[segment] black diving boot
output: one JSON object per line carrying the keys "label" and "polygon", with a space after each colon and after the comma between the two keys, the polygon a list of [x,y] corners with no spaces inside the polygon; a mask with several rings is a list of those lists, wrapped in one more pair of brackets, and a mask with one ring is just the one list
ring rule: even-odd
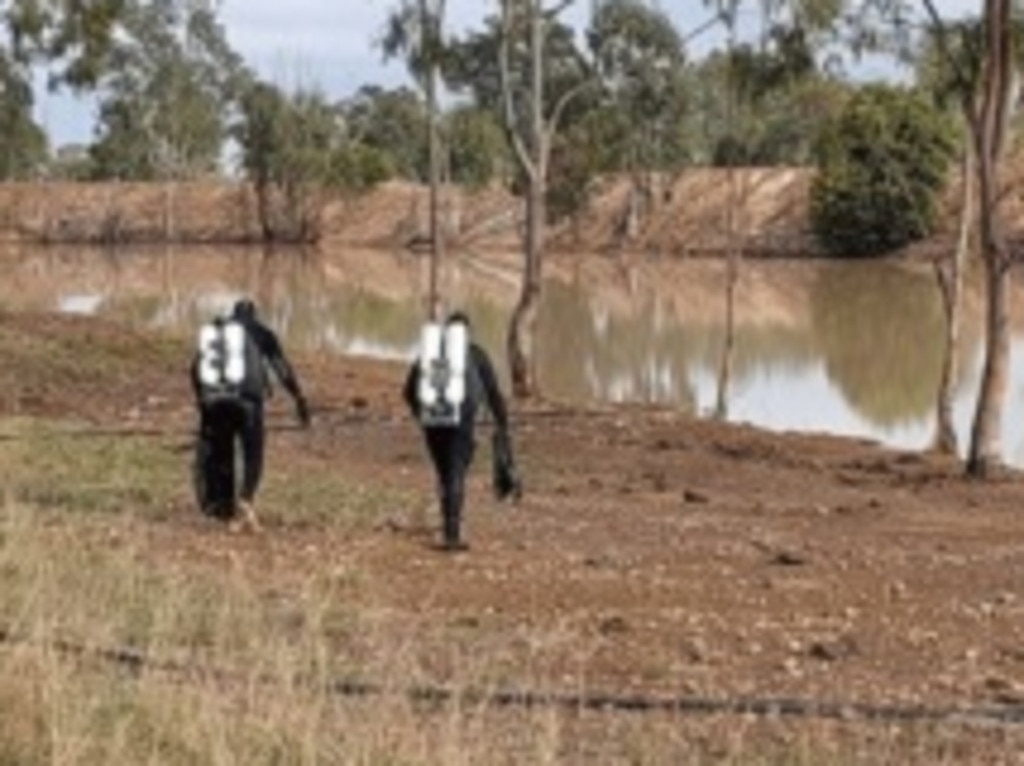
{"label": "black diving boot", "polygon": [[461,540],[460,531],[459,505],[458,498],[446,498],[443,510],[443,550],[450,552],[456,552],[468,550],[468,545]]}

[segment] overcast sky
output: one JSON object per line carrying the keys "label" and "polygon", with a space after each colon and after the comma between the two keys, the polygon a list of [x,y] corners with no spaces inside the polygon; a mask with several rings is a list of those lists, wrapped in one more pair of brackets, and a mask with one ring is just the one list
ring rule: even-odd
{"label": "overcast sky", "polygon": [[[265,78],[284,85],[317,85],[333,98],[345,98],[367,82],[393,86],[407,81],[403,66],[398,62],[383,63],[378,44],[389,10],[396,6],[396,0],[222,0],[221,13],[230,44]],[[37,116],[57,145],[69,142],[88,142],[91,137],[94,107],[91,101],[77,101],[66,96],[52,96],[42,93],[37,106]],[[495,0],[446,0],[446,28],[455,34],[477,26],[484,15],[497,5]],[[710,16],[702,0],[662,0],[660,6],[668,12],[683,35],[696,28]],[[936,0],[941,12],[954,16],[977,11],[983,0]],[[589,0],[579,0],[566,18],[582,23],[590,6]],[[692,42],[692,50],[698,55],[716,42],[714,32]]]}

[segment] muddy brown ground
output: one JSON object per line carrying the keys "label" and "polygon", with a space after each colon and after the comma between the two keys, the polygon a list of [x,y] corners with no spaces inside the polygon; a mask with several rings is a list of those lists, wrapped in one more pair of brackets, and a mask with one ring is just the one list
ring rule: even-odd
{"label": "muddy brown ground", "polygon": [[[186,501],[144,531],[159,554],[215,564],[229,555],[263,577],[300,578],[328,565],[358,569],[371,586],[362,591],[370,607],[417,632],[438,624],[471,626],[471,635],[507,645],[511,664],[531,661],[530,675],[616,694],[815,699],[845,703],[980,707],[1024,712],[1024,477],[1013,471],[986,482],[966,480],[957,461],[926,454],[902,453],[852,439],[771,433],[648,407],[569,408],[543,402],[513,405],[514,438],[526,487],[519,505],[498,505],[489,497],[489,429],[482,427],[464,523],[471,551],[454,557],[435,550],[438,516],[432,504],[432,481],[418,434],[399,402],[402,365],[346,358],[298,358],[316,418],[309,433],[284,428],[292,419],[285,401],[272,405],[269,471],[284,475],[337,470],[364,486],[387,487],[412,500],[381,511],[374,522],[339,534],[288,523],[288,508],[265,508],[268,530],[258,537],[230,537],[199,519]],[[6,358],[0,372],[2,413],[77,419],[96,427],[150,429],[185,434],[193,421],[183,366],[188,350],[180,340],[143,335],[100,320],[0,314],[0,339]],[[102,374],[72,365],[73,349],[83,342],[108,349]],[[989,762],[1010,762],[1022,740],[1015,734]]]}

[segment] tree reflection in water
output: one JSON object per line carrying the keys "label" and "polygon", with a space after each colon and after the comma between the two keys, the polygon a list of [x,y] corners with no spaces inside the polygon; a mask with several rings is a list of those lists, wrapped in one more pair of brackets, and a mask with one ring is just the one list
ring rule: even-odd
{"label": "tree reflection in water", "polygon": [[944,321],[940,297],[930,274],[895,265],[864,262],[845,264],[843,268],[823,268],[812,289],[810,301],[814,334],[829,377],[856,411],[876,425],[890,427],[930,418],[934,411],[937,388],[943,357],[942,345]]}
{"label": "tree reflection in water", "polygon": [[576,401],[605,401],[654,402],[690,409],[697,400],[688,374],[695,350],[692,340],[679,323],[664,321],[659,303],[653,300],[640,302],[628,313],[615,315],[579,287],[556,281],[546,285],[540,316],[539,361],[542,389],[551,395]]}

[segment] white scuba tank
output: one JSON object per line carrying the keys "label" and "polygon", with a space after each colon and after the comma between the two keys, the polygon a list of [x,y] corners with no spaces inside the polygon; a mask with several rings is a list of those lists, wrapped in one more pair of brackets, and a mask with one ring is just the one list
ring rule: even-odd
{"label": "white scuba tank", "polygon": [[203,387],[212,390],[233,388],[239,386],[245,381],[247,373],[246,348],[246,337],[245,330],[240,323],[233,321],[216,321],[200,327],[198,342],[199,350],[199,380]]}
{"label": "white scuba tank", "polygon": [[436,406],[442,393],[435,384],[433,371],[440,362],[442,355],[443,329],[441,325],[435,322],[429,322],[421,328],[421,345],[419,361],[418,397],[421,408],[432,408]]}
{"label": "white scuba tank", "polygon": [[467,371],[469,355],[469,341],[467,329],[462,323],[442,324],[430,321],[421,329],[421,344],[419,364],[418,396],[421,420],[426,425],[458,426],[467,394]]}
{"label": "white scuba tank", "polygon": [[224,371],[225,381],[231,385],[240,385],[246,378],[247,373],[246,362],[246,335],[245,330],[239,322],[228,322],[224,327],[225,364]]}
{"label": "white scuba tank", "polygon": [[468,342],[468,334],[466,326],[459,321],[446,326],[444,334],[444,346],[450,369],[450,373],[445,398],[459,411],[466,398],[467,388]]}

